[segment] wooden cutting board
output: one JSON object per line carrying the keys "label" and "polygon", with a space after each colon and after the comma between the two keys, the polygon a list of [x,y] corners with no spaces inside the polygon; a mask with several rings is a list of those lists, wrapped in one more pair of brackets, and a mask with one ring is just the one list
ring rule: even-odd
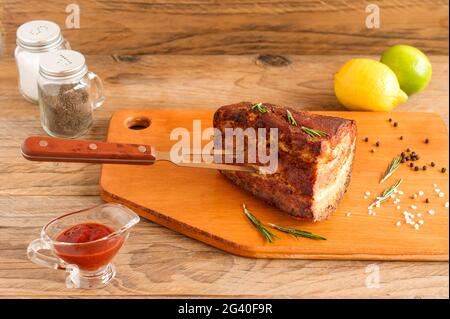
{"label": "wooden cutting board", "polygon": [[[405,260],[448,261],[449,234],[448,219],[449,210],[443,206],[448,199],[448,171],[442,174],[441,167],[448,168],[448,132],[440,116],[430,113],[388,113],[336,112],[316,112],[322,114],[342,117],[356,120],[358,127],[357,151],[350,186],[339,207],[328,220],[315,223],[293,220],[274,208],[255,198],[228,181],[218,171],[193,168],[181,168],[166,162],[157,162],[154,166],[103,165],[101,177],[101,193],[104,200],[125,204],[145,218],[228,252],[244,256],[262,258],[347,259],[358,260]],[[168,150],[177,141],[170,141],[170,133],[174,128],[182,127],[192,131],[193,119],[202,120],[202,129],[212,126],[213,110],[176,110],[143,109],[117,111],[111,119],[107,141],[150,144],[161,150]],[[296,239],[287,234],[274,231],[280,238],[268,244],[242,213],[241,203],[246,204],[250,211],[262,221],[307,230],[326,237],[327,241],[315,241],[302,238]],[[436,167],[428,166],[427,170],[414,171],[406,164],[402,165],[391,178],[382,184],[378,183],[380,177],[393,157],[408,147],[420,155],[420,160],[415,163],[421,167],[434,160]],[[401,201],[399,211],[391,201],[382,204],[376,211],[376,215],[369,215],[367,207],[376,196],[399,178],[405,179],[400,188],[404,195],[396,194]],[[416,214],[416,220],[424,220],[419,230],[405,223],[402,213],[405,209]],[[446,196],[440,198],[433,185],[437,185]],[[423,191],[426,195],[413,199],[410,195]],[[398,124],[398,128],[388,121],[389,116]],[[366,191],[372,192],[368,198],[364,198]],[[435,210],[435,215],[429,215],[428,210]],[[381,143],[379,147],[373,146],[377,140]],[[424,143],[425,138],[429,138],[430,143]],[[413,210],[410,205],[416,205],[417,209]],[[362,141],[367,136],[370,142]],[[431,203],[424,203],[427,197]],[[395,225],[400,220],[401,226]]]}

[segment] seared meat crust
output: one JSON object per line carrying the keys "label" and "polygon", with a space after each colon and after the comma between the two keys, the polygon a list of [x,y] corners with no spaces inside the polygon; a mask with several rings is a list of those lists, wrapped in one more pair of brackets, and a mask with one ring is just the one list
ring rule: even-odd
{"label": "seared meat crust", "polygon": [[[337,207],[349,184],[353,159],[355,153],[356,135],[356,123],[352,120],[297,111],[292,108],[263,103],[269,112],[263,113],[251,109],[252,102],[242,102],[241,103],[224,106],[218,109],[214,115],[214,127],[219,129],[224,137],[225,128],[266,128],[268,132],[270,128],[278,128],[278,168],[275,174],[265,175],[233,171],[221,171],[221,173],[235,184],[295,218],[317,221],[327,218]],[[302,126],[325,132],[329,136],[316,139],[309,136],[301,128]],[[287,110],[289,110],[297,123],[297,127],[288,123],[287,116]]]}

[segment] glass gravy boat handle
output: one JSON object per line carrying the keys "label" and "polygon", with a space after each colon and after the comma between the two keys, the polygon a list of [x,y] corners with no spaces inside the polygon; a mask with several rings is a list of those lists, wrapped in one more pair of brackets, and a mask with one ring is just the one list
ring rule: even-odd
{"label": "glass gravy boat handle", "polygon": [[27,255],[30,260],[35,263],[39,265],[54,269],[66,270],[67,266],[64,261],[52,255],[45,254],[40,251],[45,250],[52,251],[51,245],[47,242],[40,238],[32,241],[29,245],[27,249]]}

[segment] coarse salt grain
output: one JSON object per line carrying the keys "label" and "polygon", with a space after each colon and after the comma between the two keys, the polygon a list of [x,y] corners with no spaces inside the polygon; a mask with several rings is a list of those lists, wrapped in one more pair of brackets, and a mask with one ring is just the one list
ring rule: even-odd
{"label": "coarse salt grain", "polygon": [[437,184],[433,184],[433,187],[436,188],[439,186]]}
{"label": "coarse salt grain", "polygon": [[418,206],[414,205],[409,206],[411,207],[411,209],[415,210],[418,208],[416,207]]}
{"label": "coarse salt grain", "polygon": [[424,220],[420,220],[417,222],[421,225],[425,224],[424,223]]}
{"label": "coarse salt grain", "polygon": [[445,208],[449,208],[449,202],[446,202],[444,205]]}
{"label": "coarse salt grain", "polygon": [[396,209],[399,210],[401,209],[401,206],[397,206]]}
{"label": "coarse salt grain", "polygon": [[365,196],[362,198],[366,199],[369,197]]}
{"label": "coarse salt grain", "polygon": [[420,228],[419,224],[416,223],[414,226],[415,229],[418,230],[419,230],[419,226]]}
{"label": "coarse salt grain", "polygon": [[349,213],[348,211],[346,215],[348,216],[346,217],[348,217],[352,216],[351,215],[350,211]]}
{"label": "coarse salt grain", "polygon": [[417,217],[422,217],[422,215],[423,214],[419,213],[418,212]]}
{"label": "coarse salt grain", "polygon": [[428,212],[430,215],[434,215],[435,213],[435,211],[433,210],[428,210]]}
{"label": "coarse salt grain", "polygon": [[412,197],[414,199],[416,199],[418,197],[417,194],[413,194]]}
{"label": "coarse salt grain", "polygon": [[371,195],[370,191],[366,191],[365,194],[366,196],[370,196]]}
{"label": "coarse salt grain", "polygon": [[396,197],[393,193],[390,197],[394,199]]}
{"label": "coarse salt grain", "polygon": [[440,192],[439,195],[440,198],[444,197],[446,195],[442,192]]}
{"label": "coarse salt grain", "polygon": [[423,191],[419,191],[419,196],[423,196],[424,194],[424,192]]}
{"label": "coarse salt grain", "polygon": [[401,226],[401,222],[399,221],[397,221],[396,225],[397,227]]}
{"label": "coarse salt grain", "polygon": [[440,189],[438,188],[436,188],[435,191],[436,193],[440,193]]}
{"label": "coarse salt grain", "polygon": [[403,195],[404,195],[404,192],[400,190],[399,189],[398,194]]}

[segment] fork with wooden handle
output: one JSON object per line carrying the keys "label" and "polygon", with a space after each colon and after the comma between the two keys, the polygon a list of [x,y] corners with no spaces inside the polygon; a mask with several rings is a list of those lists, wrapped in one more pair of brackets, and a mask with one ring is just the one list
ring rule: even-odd
{"label": "fork with wooden handle", "polygon": [[255,173],[259,173],[259,169],[257,166],[243,165],[236,165],[202,162],[198,163],[194,162],[175,162],[171,160],[170,152],[159,152],[152,145],[103,142],[91,140],[70,139],[36,136],[26,138],[22,145],[22,154],[26,159],[31,161],[54,162],[98,163],[144,165],[150,165],[160,160],[167,161],[179,166],[191,167],[222,170],[231,170]]}

